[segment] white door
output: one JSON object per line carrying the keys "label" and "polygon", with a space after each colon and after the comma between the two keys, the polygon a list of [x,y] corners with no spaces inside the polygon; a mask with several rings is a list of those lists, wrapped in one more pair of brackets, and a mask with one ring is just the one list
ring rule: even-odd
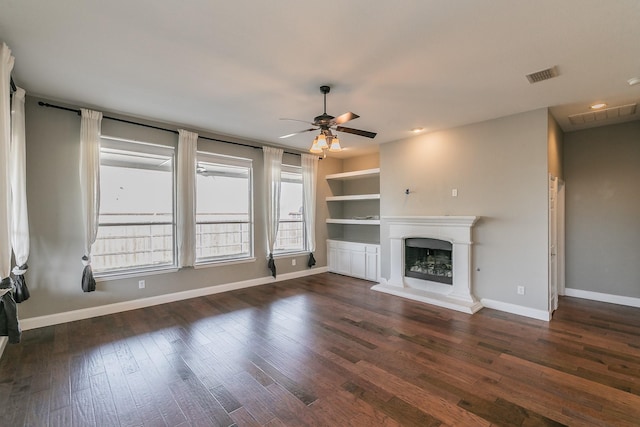
{"label": "white door", "polygon": [[558,208],[557,204],[558,196],[558,178],[554,177],[550,174],[549,183],[549,281],[549,313],[553,313],[558,307],[558,250]]}

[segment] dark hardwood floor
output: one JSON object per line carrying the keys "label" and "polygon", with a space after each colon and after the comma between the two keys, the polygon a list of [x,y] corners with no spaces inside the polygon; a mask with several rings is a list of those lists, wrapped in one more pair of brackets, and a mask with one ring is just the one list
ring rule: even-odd
{"label": "dark hardwood floor", "polygon": [[484,309],[472,316],[371,291],[372,283],[329,273],[23,332],[22,344],[8,345],[0,362],[0,426],[308,426],[418,426],[559,425],[640,426],[640,309],[564,297],[551,323]]}

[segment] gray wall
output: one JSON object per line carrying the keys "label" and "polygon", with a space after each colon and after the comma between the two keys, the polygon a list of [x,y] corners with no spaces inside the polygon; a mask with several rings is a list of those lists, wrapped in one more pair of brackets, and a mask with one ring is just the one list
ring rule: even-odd
{"label": "gray wall", "polygon": [[548,119],[548,173],[563,180],[564,179],[563,162],[563,148],[564,134],[555,119],[549,114]]}
{"label": "gray wall", "polygon": [[[31,248],[27,278],[32,297],[20,305],[20,315],[22,319],[80,309],[222,284],[267,277],[265,243],[261,198],[262,150],[233,145],[199,140],[199,149],[254,159],[255,262],[198,269],[186,269],[178,272],[99,282],[96,292],[84,294],[80,287],[83,232],[80,211],[78,168],[80,118],[75,113],[37,106],[37,100],[28,96],[26,106],[27,175],[27,190],[30,226]],[[324,201],[326,190],[325,174],[339,171],[342,166],[341,161],[329,158],[319,162],[318,194],[320,201],[317,210],[317,248],[315,252],[318,267],[326,266],[326,207]],[[178,135],[103,119],[102,135],[160,143],[175,146]],[[306,270],[306,256],[297,256],[297,266],[292,267],[290,257],[277,260],[278,274]],[[300,164],[299,156],[285,156],[285,163]],[[146,289],[138,289],[137,280],[146,278]],[[213,137],[217,136],[199,131],[201,135]],[[172,125],[153,123],[162,127],[172,127]],[[261,145],[259,141],[252,141],[256,145]]]}
{"label": "gray wall", "polygon": [[[380,152],[381,182],[381,212],[382,216],[461,215],[474,215],[482,217],[473,232],[473,282],[476,296],[546,311],[548,307],[548,146],[549,120],[547,108],[529,112],[415,137],[381,145]],[[389,279],[389,256],[388,237],[383,223],[381,228],[382,276]],[[519,284],[526,286],[526,295],[517,295],[516,288]],[[458,190],[458,197],[452,197],[450,191],[454,188]],[[408,195],[403,194],[406,187],[412,192]]]}
{"label": "gray wall", "polygon": [[564,166],[566,186],[566,287],[609,294],[640,298],[640,120],[639,121],[567,133],[564,139]]}

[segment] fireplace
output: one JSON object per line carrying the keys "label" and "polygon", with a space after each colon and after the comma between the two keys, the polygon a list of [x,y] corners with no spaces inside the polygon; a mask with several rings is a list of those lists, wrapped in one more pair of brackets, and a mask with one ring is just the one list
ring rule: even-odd
{"label": "fireplace", "polygon": [[472,314],[481,309],[482,305],[475,296],[472,289],[472,227],[480,217],[474,216],[440,216],[394,217],[382,217],[382,226],[381,235],[388,235],[388,245],[384,246],[382,256],[387,255],[389,270],[372,289],[391,294]]}
{"label": "fireplace", "polygon": [[443,240],[427,238],[407,238],[405,241],[405,276],[419,279],[426,280],[452,285],[453,281],[452,254],[452,243]]}

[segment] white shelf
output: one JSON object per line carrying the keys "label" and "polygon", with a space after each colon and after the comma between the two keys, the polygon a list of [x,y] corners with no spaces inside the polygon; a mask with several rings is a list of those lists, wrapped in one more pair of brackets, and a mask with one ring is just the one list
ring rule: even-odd
{"label": "white shelf", "polygon": [[360,194],[358,195],[354,195],[334,196],[330,196],[326,197],[326,201],[337,201],[372,200],[380,200],[380,194]]}
{"label": "white shelf", "polygon": [[379,219],[375,220],[374,219],[368,220],[346,219],[328,219],[327,218],[326,223],[332,224],[336,224],[359,225],[377,225],[381,224]]}
{"label": "white shelf", "polygon": [[380,168],[374,168],[372,169],[362,170],[349,172],[339,173],[334,174],[326,175],[325,179],[330,180],[344,180],[359,179],[371,177],[375,177],[379,176],[380,172]]}

